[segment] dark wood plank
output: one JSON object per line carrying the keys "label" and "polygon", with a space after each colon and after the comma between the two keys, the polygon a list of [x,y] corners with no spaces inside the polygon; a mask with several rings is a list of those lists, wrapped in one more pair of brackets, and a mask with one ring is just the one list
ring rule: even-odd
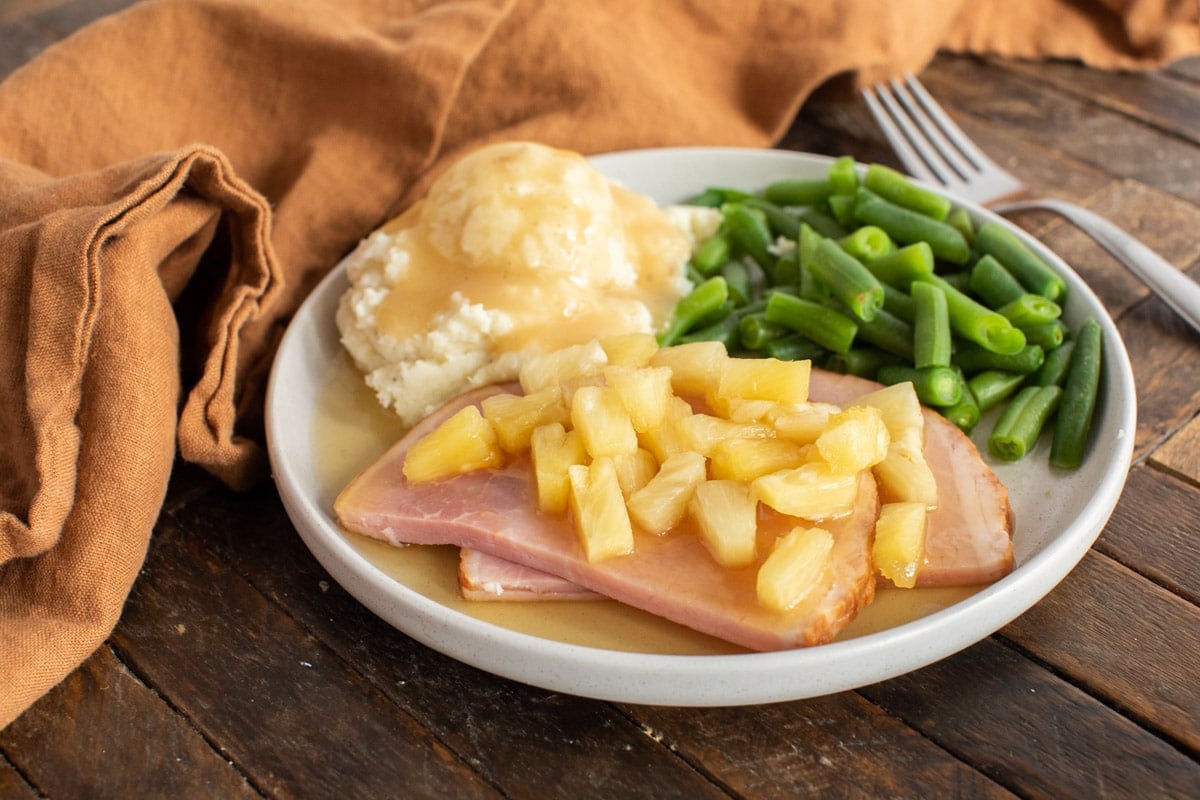
{"label": "dark wood plank", "polygon": [[[412,797],[492,797],[496,793],[428,731],[376,690],[353,668],[304,631],[274,603],[256,591],[232,569],[167,519],[158,526],[143,570],[112,640],[125,661],[239,768],[258,789],[274,797],[309,796],[315,787],[336,787],[339,797],[388,797],[401,787]],[[235,522],[235,535],[248,538],[258,532]]]}
{"label": "dark wood plank", "polygon": [[1177,431],[1151,454],[1151,462],[1170,471],[1196,485],[1200,485],[1200,418],[1196,418]]}
{"label": "dark wood plank", "polygon": [[[257,589],[292,614],[308,631],[367,680],[509,797],[541,797],[551,785],[564,796],[584,798],[644,795],[687,798],[723,795],[708,780],[646,734],[610,704],[558,695],[492,676],[431,651],[383,623],[334,583],[306,549],[281,510],[272,488],[266,487],[241,497],[221,490],[179,510],[175,516],[194,540],[212,548],[238,571],[251,576]],[[237,761],[253,777],[256,771],[241,759]]]}
{"label": "dark wood plank", "polygon": [[1064,797],[1147,798],[1191,798],[1200,784],[1200,764],[1086,693],[1049,673],[1046,669],[990,638],[959,654],[916,673],[861,690],[867,698],[1023,797],[1055,799]]}
{"label": "dark wood plank", "polygon": [[1121,499],[1096,545],[1096,549],[1142,574],[1193,604],[1200,605],[1200,549],[1197,545],[1197,533],[1200,529],[1200,488],[1182,482],[1151,467],[1139,466],[1131,470]]}
{"label": "dark wood plank", "polygon": [[0,747],[0,796],[9,800],[33,800],[39,796],[35,790],[2,754],[2,747]]}
{"label": "dark wood plank", "polygon": [[[205,796],[231,798],[261,797],[239,771],[209,745],[189,723],[125,668],[105,646],[0,734],[0,747],[41,794],[52,797],[114,798],[136,796]],[[10,797],[0,778],[0,797]],[[103,764],[96,761],[103,753]]]}
{"label": "dark wood plank", "polygon": [[821,797],[922,797],[952,785],[962,797],[993,798],[1012,797],[1007,790],[852,692],[822,698],[758,707],[691,709],[656,707],[633,707],[628,712],[646,726],[648,734],[659,739],[740,796],[770,798]]}
{"label": "dark wood plank", "polygon": [[1200,609],[1103,555],[1089,553],[1069,576],[1042,601],[1003,630],[1004,635],[1091,692],[1124,709],[1168,739],[1175,740],[1195,754],[1200,753],[1200,689],[1196,684],[1196,665],[1200,663]]}

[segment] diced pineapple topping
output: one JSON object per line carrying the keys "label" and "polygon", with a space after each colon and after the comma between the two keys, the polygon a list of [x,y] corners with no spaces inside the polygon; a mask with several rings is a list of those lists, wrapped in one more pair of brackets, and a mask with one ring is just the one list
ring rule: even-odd
{"label": "diced pineapple topping", "polygon": [[505,460],[492,424],[483,417],[476,406],[468,406],[457,412],[428,435],[420,440],[408,451],[402,470],[405,477],[410,483],[425,483],[481,469],[501,466]]}
{"label": "diced pineapple topping", "polygon": [[[437,480],[473,470],[504,466],[507,457],[530,453],[539,509],[546,514],[569,514],[587,560],[595,562],[634,552],[638,536],[694,531],[717,563],[732,569],[756,568],[759,603],[782,612],[800,603],[821,581],[834,542],[827,530],[809,525],[851,512],[857,499],[861,471],[873,470],[884,501],[872,554],[878,571],[899,586],[911,586],[922,557],[926,509],[936,505],[937,486],[923,455],[924,415],[911,384],[896,384],[870,393],[846,408],[807,401],[810,363],[729,357],[721,343],[705,342],[662,348],[646,333],[608,337],[530,360],[519,373],[524,395],[498,394],[455,414],[410,449],[403,470],[409,481]],[[778,540],[770,554],[758,552],[759,502],[783,516],[806,521]]]}
{"label": "diced pineapple topping", "polygon": [[874,565],[878,573],[900,588],[911,588],[915,586],[917,575],[924,556],[924,542],[927,525],[927,512],[924,502],[898,502],[882,504],[878,517],[872,555]]}
{"label": "diced pineapple topping", "polygon": [[782,612],[793,608],[818,586],[827,566],[833,545],[833,536],[826,529],[797,527],[777,541],[774,548],[757,573],[757,594],[759,602],[766,607]]}

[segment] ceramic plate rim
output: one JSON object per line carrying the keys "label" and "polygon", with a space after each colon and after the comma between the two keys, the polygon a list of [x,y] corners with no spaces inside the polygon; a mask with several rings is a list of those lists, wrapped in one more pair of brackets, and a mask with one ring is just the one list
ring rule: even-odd
{"label": "ceramic plate rim", "polygon": [[[800,699],[856,688],[903,674],[949,656],[995,632],[1041,599],[1074,567],[1095,541],[1120,497],[1131,462],[1136,419],[1136,398],[1128,355],[1112,321],[1097,298],[1077,274],[1038,241],[1013,227],[1029,245],[1049,260],[1068,283],[1070,292],[1097,316],[1104,330],[1108,381],[1112,388],[1106,413],[1118,427],[1113,456],[1096,490],[1079,510],[1078,516],[1010,575],[946,609],[887,630],[812,648],[776,652],[721,655],[674,655],[631,653],[553,641],[494,625],[441,605],[387,576],[344,538],[313,484],[311,437],[288,436],[303,422],[311,430],[311,411],[295,393],[295,384],[317,366],[308,354],[330,348],[332,307],[346,282],[343,262],[327,275],[300,308],[282,339],[270,377],[266,402],[267,442],[274,478],[286,511],[306,545],[334,579],[356,599],[393,627],[438,651],[485,671],[549,690],[619,702],[689,706],[741,705]],[[681,147],[607,153],[591,159],[600,170],[637,189],[642,177],[672,170],[696,177],[692,192],[711,184],[702,167],[716,163],[753,170],[814,170],[831,162],[831,157],[791,151],[717,147]],[[1004,220],[974,204],[931,186],[970,210],[977,218]],[[683,197],[657,197],[660,202],[678,201]]]}

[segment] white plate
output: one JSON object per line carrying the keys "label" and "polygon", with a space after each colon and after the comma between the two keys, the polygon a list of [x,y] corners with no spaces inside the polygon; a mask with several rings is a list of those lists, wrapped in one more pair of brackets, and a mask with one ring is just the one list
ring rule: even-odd
{"label": "white plate", "polygon": [[[1047,466],[1045,443],[1019,463],[994,465],[1012,498],[1016,518],[1014,571],[1003,579],[934,613],[871,633],[817,647],[770,653],[678,655],[600,648],[533,635],[482,619],[437,601],[390,575],[368,548],[359,547],[337,525],[331,513],[329,487],[322,484],[324,454],[313,445],[318,399],[332,365],[344,360],[334,322],[335,305],[347,282],[340,265],[314,291],[291,322],[274,363],[267,401],[267,436],[274,474],[285,508],[306,544],[336,581],[386,622],[436,650],[492,673],[555,691],[623,702],[695,706],[748,704],[804,698],[850,689],[900,675],[955,653],[998,630],[1048,593],[1079,561],[1103,528],[1122,490],[1132,456],[1137,406],[1132,373],[1120,335],[1097,298],[1074,272],[1036,240],[1017,232],[1061,273],[1070,288],[1065,317],[1072,325],[1089,315],[1097,318],[1104,331],[1105,360],[1092,451],[1080,470],[1066,474]],[[678,202],[712,185],[754,190],[784,176],[801,177],[823,175],[830,158],[781,151],[707,148],[680,148],[609,154],[592,159],[602,172],[662,203]],[[977,206],[952,197],[981,220],[999,218]],[[986,434],[983,424],[975,438],[981,445]]]}

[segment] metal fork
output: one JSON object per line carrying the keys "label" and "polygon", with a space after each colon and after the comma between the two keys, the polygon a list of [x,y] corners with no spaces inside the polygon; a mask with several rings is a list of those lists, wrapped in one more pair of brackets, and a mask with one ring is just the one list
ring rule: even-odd
{"label": "metal fork", "polygon": [[914,176],[942,186],[963,197],[992,207],[997,213],[1033,209],[1047,210],[1060,214],[1093,238],[1141,280],[1196,330],[1200,332],[1200,286],[1134,237],[1099,215],[1066,201],[1044,198],[1000,202],[1028,190],[1025,185],[986,156],[951,119],[914,76],[906,75],[903,80],[895,79],[864,89],[861,95],[904,166]]}

